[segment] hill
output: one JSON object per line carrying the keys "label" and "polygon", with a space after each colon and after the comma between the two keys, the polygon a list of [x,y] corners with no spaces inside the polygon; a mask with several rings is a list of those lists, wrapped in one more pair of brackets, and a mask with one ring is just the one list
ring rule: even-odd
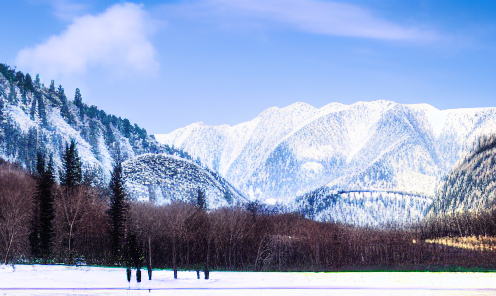
{"label": "hill", "polygon": [[432,212],[437,214],[441,213],[446,214],[468,211],[474,211],[492,209],[496,206],[496,135],[491,135],[478,140],[473,150],[456,164],[453,169],[443,180],[437,193],[435,201],[432,208]]}
{"label": "hill", "polygon": [[150,200],[160,204],[165,203],[169,203],[176,200],[191,201],[195,202],[199,190],[203,191],[207,199],[207,204],[209,208],[217,208],[222,206],[226,206],[245,203],[246,199],[241,195],[223,178],[214,172],[210,171],[191,161],[174,156],[159,154],[143,154],[127,161],[123,163],[123,173],[126,183],[127,192],[135,199],[144,200]]}

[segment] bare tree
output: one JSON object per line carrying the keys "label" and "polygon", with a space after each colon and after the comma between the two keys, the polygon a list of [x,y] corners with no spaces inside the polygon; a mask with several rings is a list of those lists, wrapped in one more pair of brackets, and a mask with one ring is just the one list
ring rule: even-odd
{"label": "bare tree", "polygon": [[0,232],[1,248],[4,254],[3,260],[6,265],[9,259],[9,255],[17,252],[21,253],[24,245],[24,252],[27,253],[27,249],[29,232],[29,223],[32,213],[30,210],[32,207],[32,193],[34,186],[34,181],[24,172],[17,168],[15,168],[11,165],[3,165],[0,168]]}
{"label": "bare tree", "polygon": [[74,239],[74,235],[77,229],[78,224],[80,223],[84,216],[90,197],[92,194],[91,188],[84,186],[79,186],[71,190],[67,190],[61,186],[57,188],[56,196],[57,212],[62,226],[60,230],[66,232],[67,239],[69,260],[73,260]]}
{"label": "bare tree", "polygon": [[149,202],[132,202],[130,208],[131,226],[145,244],[147,244],[146,248],[147,260],[146,264],[148,269],[149,280],[151,280],[152,274],[152,244],[160,231],[164,230],[164,221],[160,218],[164,211],[163,207],[155,205]]}
{"label": "bare tree", "polygon": [[167,229],[169,229],[172,240],[172,262],[174,273],[174,278],[177,279],[177,266],[178,246],[186,241],[187,231],[187,227],[186,222],[187,220],[195,210],[195,207],[189,204],[182,202],[175,202],[166,208],[166,214],[165,212]]}

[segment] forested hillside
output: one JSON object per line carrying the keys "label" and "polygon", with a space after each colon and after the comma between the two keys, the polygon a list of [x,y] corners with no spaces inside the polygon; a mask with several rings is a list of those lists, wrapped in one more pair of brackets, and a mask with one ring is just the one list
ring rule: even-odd
{"label": "forested hillside", "polygon": [[493,209],[496,205],[496,135],[495,135],[480,138],[476,143],[472,152],[458,162],[451,172],[444,178],[437,193],[435,201],[432,208],[432,212],[436,214],[450,214],[468,211],[476,212]]}
{"label": "forested hillside", "polygon": [[17,162],[30,171],[34,171],[36,163],[36,156],[39,151],[48,158],[53,158],[56,176],[62,165],[61,157],[64,149],[71,139],[75,140],[87,176],[93,175],[97,177],[98,181],[108,182],[113,163],[118,153],[125,159],[145,153],[164,153],[178,155],[185,158],[191,158],[187,154],[156,142],[153,136],[149,136],[144,128],[139,127],[136,123],[131,123],[128,119],[109,114],[95,106],[88,106],[83,100],[83,93],[77,88],[74,93],[66,92],[62,85],[57,86],[53,80],[48,87],[42,84],[38,75],[33,79],[30,74],[24,74],[20,71],[16,71],[5,64],[0,64],[0,157],[11,162]]}

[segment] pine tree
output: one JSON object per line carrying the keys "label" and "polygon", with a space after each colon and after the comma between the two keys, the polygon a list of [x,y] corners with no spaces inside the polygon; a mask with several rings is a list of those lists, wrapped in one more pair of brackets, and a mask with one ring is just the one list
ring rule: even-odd
{"label": "pine tree", "polygon": [[57,94],[61,103],[61,114],[64,119],[70,124],[71,124],[75,121],[74,120],[72,113],[69,110],[67,98],[65,94],[64,88],[61,86],[63,85],[59,85],[58,89]]}
{"label": "pine tree", "polygon": [[197,194],[197,203],[196,205],[198,209],[202,210],[206,210],[207,208],[207,202],[205,194],[202,189],[198,189]]}
{"label": "pine tree", "polygon": [[79,109],[79,114],[81,121],[84,117],[84,105],[82,102],[82,97],[79,88],[76,88],[74,101],[74,105],[78,107]]}
{"label": "pine tree", "polygon": [[41,83],[40,79],[39,74],[37,74],[35,80],[35,85],[38,89],[39,88],[41,87]]}
{"label": "pine tree", "polygon": [[35,99],[33,99],[31,104],[30,115],[30,119],[34,121],[36,116],[37,102],[37,100]]}
{"label": "pine tree", "polygon": [[0,99],[0,122],[3,121],[4,113],[3,115],[3,110],[4,104],[2,99]]}
{"label": "pine tree", "polygon": [[66,148],[62,158],[63,162],[64,169],[60,172],[61,185],[65,186],[68,190],[72,190],[81,184],[82,180],[82,165],[80,157],[79,158],[75,140],[71,139],[70,145],[66,145]]}
{"label": "pine tree", "polygon": [[46,167],[44,156],[40,153],[37,154],[37,181],[35,201],[35,213],[32,230],[29,239],[33,256],[44,260],[45,262],[50,259],[54,234],[52,222],[54,218],[54,200],[52,192],[52,188],[55,183],[53,175],[53,161],[51,157],[47,167]]}
{"label": "pine tree", "polygon": [[111,222],[110,229],[112,248],[112,253],[114,262],[117,263],[122,259],[122,251],[127,211],[126,195],[124,188],[122,172],[122,163],[119,154],[113,167],[113,171],[111,175],[111,180],[109,186],[111,190],[109,214]]}
{"label": "pine tree", "polygon": [[26,91],[29,91],[34,92],[34,88],[33,84],[32,79],[29,73],[27,73],[25,77],[24,83],[24,87]]}
{"label": "pine tree", "polygon": [[51,80],[50,86],[49,89],[50,94],[55,94],[55,89],[54,80]]}
{"label": "pine tree", "polygon": [[42,97],[41,93],[37,93],[36,95],[38,111],[38,114],[40,118],[43,125],[48,125],[47,117],[46,113],[45,104]]}
{"label": "pine tree", "polygon": [[25,81],[24,74],[20,71],[19,70],[16,74],[15,79],[14,79],[18,86],[20,87],[24,85],[24,79]]}

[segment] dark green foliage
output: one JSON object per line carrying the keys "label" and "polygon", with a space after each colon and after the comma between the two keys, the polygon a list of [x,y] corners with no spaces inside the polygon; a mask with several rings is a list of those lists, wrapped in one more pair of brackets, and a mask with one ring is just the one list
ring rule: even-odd
{"label": "dark green foliage", "polygon": [[37,88],[41,88],[41,83],[40,79],[39,74],[37,74],[35,80],[35,85]]}
{"label": "dark green foliage", "polygon": [[17,105],[18,102],[16,94],[14,82],[11,82],[10,85],[10,91],[8,97],[8,102],[12,104]]}
{"label": "dark green foliage", "polygon": [[40,93],[36,93],[35,95],[36,101],[37,99],[38,115],[43,125],[46,126],[48,125],[46,110],[44,101],[42,96]]}
{"label": "dark green foliage", "polygon": [[35,91],[32,79],[29,73],[27,73],[25,77],[24,84],[24,89],[27,91],[33,92]]}
{"label": "dark green foliage", "polygon": [[206,210],[208,207],[206,197],[204,191],[200,189],[198,189],[197,194],[197,201],[196,205],[198,209],[202,210]]}
{"label": "dark green foliage", "polygon": [[111,191],[110,202],[110,206],[108,213],[111,223],[110,228],[110,232],[112,248],[112,255],[115,263],[120,263],[123,254],[122,253],[123,242],[125,230],[125,225],[127,213],[127,207],[126,196],[124,188],[122,172],[122,164],[119,154],[114,165],[109,187]]}
{"label": "dark green foliage", "polygon": [[24,79],[25,81],[24,74],[20,71],[18,71],[15,76],[14,80],[19,87],[20,85],[20,87],[24,85]]}
{"label": "dark green foliage", "polygon": [[61,184],[69,189],[73,189],[81,184],[83,175],[82,174],[82,165],[81,160],[78,154],[75,140],[71,139],[70,145],[66,145],[65,151],[62,157],[63,165],[63,169],[60,173],[60,180]]}
{"label": "dark green foliage", "polygon": [[132,130],[132,127],[129,120],[126,117],[123,121],[123,128],[122,133],[123,131],[124,136],[129,138],[130,134]]}
{"label": "dark green foliage", "polygon": [[37,102],[36,98],[32,100],[30,111],[30,119],[34,121],[36,116]]}
{"label": "dark green foliage", "polygon": [[3,100],[0,99],[0,122],[3,121],[4,117],[3,112],[4,105]]}
{"label": "dark green foliage", "polygon": [[0,73],[4,76],[5,76],[7,80],[13,82],[16,74],[15,70],[10,68],[11,67],[4,64],[0,63]]}
{"label": "dark green foliage", "polygon": [[52,187],[54,186],[55,182],[53,175],[53,162],[51,156],[47,166],[46,167],[44,156],[40,153],[37,154],[37,184],[35,200],[35,213],[33,221],[32,231],[29,238],[33,257],[42,259],[46,262],[51,257],[54,234],[52,222],[55,216],[54,213],[54,200],[52,192]]}
{"label": "dark green foliage", "polygon": [[74,124],[75,120],[73,115],[69,110],[68,102],[64,89],[60,84],[57,93],[59,99],[61,103],[60,111],[63,118],[70,124]]}
{"label": "dark green foliage", "polygon": [[28,101],[27,102],[27,97],[26,92],[22,92],[21,97],[22,104],[27,105]]}
{"label": "dark green foliage", "polygon": [[55,94],[55,84],[54,80],[51,80],[50,86],[49,88],[49,92],[51,95]]}
{"label": "dark green foliage", "polygon": [[79,88],[76,88],[74,101],[74,105],[78,107],[79,116],[81,120],[83,120],[85,111],[85,104],[82,103],[82,97]]}

